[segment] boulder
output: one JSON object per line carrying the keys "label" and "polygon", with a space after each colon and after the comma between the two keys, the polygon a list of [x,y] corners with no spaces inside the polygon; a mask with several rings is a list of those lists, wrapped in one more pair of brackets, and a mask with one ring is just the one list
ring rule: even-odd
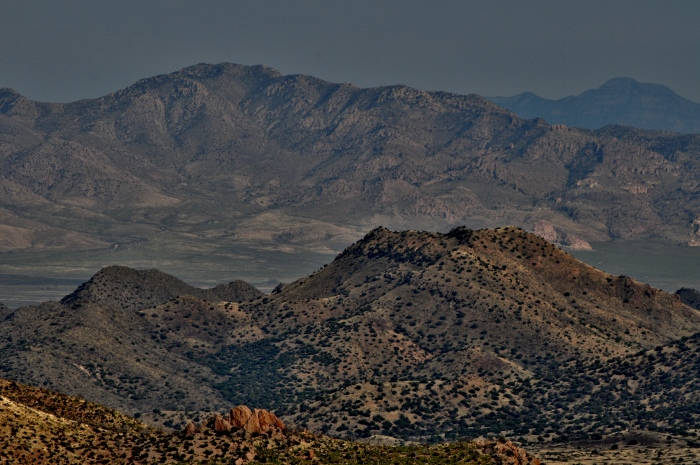
{"label": "boulder", "polygon": [[277,417],[272,413],[266,410],[262,409],[255,409],[254,414],[258,419],[259,426],[262,432],[268,432],[274,429],[278,429],[283,430],[285,427],[283,422]]}
{"label": "boulder", "polygon": [[216,415],[213,429],[217,432],[225,432],[229,431],[233,428],[232,427],[229,421],[222,416],[220,415]]}
{"label": "boulder", "polygon": [[241,405],[230,410],[229,417],[229,423],[233,428],[242,429],[251,434],[257,433],[258,434],[269,433],[285,429],[284,423],[272,413],[263,409],[256,409],[252,411],[247,406]]}
{"label": "boulder", "polygon": [[194,423],[190,421],[186,426],[183,432],[184,432],[185,435],[190,436],[194,435],[197,431],[197,429]]}
{"label": "boulder", "polygon": [[244,405],[240,405],[230,410],[229,417],[229,421],[232,426],[238,429],[240,429],[244,427],[252,416],[253,412],[248,407]]}
{"label": "boulder", "polygon": [[503,439],[496,441],[481,439],[474,441],[474,444],[481,449],[483,453],[490,455],[495,458],[497,462],[506,465],[541,465],[541,461],[537,458],[529,454],[523,449],[519,447],[510,441]]}

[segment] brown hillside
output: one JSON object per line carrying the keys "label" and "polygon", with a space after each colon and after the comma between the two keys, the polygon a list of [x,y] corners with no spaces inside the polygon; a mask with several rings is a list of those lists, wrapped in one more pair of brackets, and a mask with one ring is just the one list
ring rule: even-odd
{"label": "brown hillside", "polygon": [[[542,220],[553,226],[551,232],[563,242],[585,247],[585,241],[653,237],[680,243],[696,243],[699,136],[613,127],[590,131],[522,119],[479,96],[420,91],[403,86],[363,89],[298,75],[285,76],[268,67],[200,64],[171,74],[153,77],[101,98],[64,104],[37,103],[6,89],[0,98],[0,207],[18,217],[0,220],[0,226],[18,228],[22,220],[37,225],[31,242],[19,240],[17,230],[0,229],[0,245],[5,250],[66,247],[104,250],[115,245],[139,245],[149,251],[149,259],[166,261],[184,248],[200,254],[214,238],[235,250],[253,247],[252,267],[268,249],[303,252],[340,250],[380,223],[396,228],[444,229],[459,224],[491,226],[512,223],[531,230]],[[161,241],[178,245],[148,249],[145,244]]]}
{"label": "brown hillside", "polygon": [[[151,423],[183,426],[187,411],[220,411],[228,405],[249,404],[273,410],[286,421],[336,435],[363,437],[380,434],[416,439],[470,437],[511,431],[528,438],[539,436],[535,408],[550,408],[550,401],[569,409],[584,409],[565,394],[569,381],[555,389],[549,379],[563,376],[573,366],[575,372],[595,371],[700,332],[700,314],[682,303],[679,298],[624,277],[608,275],[582,263],[547,241],[512,226],[490,230],[455,229],[445,234],[377,228],[319,271],[264,296],[240,301],[205,300],[190,293],[162,301],[179,281],[154,271],[106,269],[73,295],[86,297],[67,306],[56,303],[4,312],[0,322],[0,368],[5,377],[46,386],[140,414]],[[137,279],[102,281],[115,273],[119,276],[144,276],[144,285],[152,278],[155,290],[136,287]],[[136,307],[143,302],[162,302],[148,308]]]}
{"label": "brown hillside", "polygon": [[484,441],[435,446],[387,447],[345,442],[305,432],[277,431],[273,433],[248,434],[244,429],[216,430],[202,426],[197,430],[184,433],[167,433],[153,429],[119,413],[79,399],[0,380],[0,463],[36,465],[51,464],[167,464],[190,463],[206,464],[225,463],[303,463],[309,461],[322,464],[342,462],[352,464],[425,463],[488,464],[538,465],[539,460],[507,441]]}
{"label": "brown hillside", "polygon": [[[240,310],[264,314],[264,326],[279,339],[282,352],[312,345],[320,352],[310,358],[299,359],[293,368],[306,386],[335,392],[332,403],[326,400],[312,404],[311,414],[300,414],[297,419],[318,428],[327,427],[329,417],[341,419],[330,412],[339,404],[352,405],[355,412],[370,411],[394,422],[406,412],[407,392],[422,397],[430,393],[430,385],[439,386],[440,403],[429,407],[428,411],[445,412],[456,408],[456,418],[475,415],[456,392],[480,387],[484,393],[503,380],[530,377],[535,370],[553,370],[564,361],[603,359],[625,355],[695,333],[700,329],[700,314],[684,305],[676,297],[624,277],[611,276],[589,267],[542,239],[513,227],[478,231],[456,229],[445,235],[411,231],[398,233],[379,228],[342,253],[332,264],[270,296],[264,312],[259,303],[241,304]],[[486,396],[478,395],[476,405],[485,401],[478,412],[493,410]],[[496,409],[508,404],[508,398],[499,395]],[[422,421],[436,422],[430,414]],[[391,408],[404,403],[404,411]],[[421,414],[409,418],[419,422]]]}
{"label": "brown hillside", "polygon": [[211,289],[201,289],[193,287],[174,277],[154,269],[146,270],[136,270],[121,266],[111,266],[103,269],[72,293],[61,300],[62,304],[70,306],[87,302],[96,302],[106,306],[128,310],[138,310],[162,304],[169,300],[182,295],[189,295],[198,297],[205,300],[216,300],[239,301],[259,297],[263,293],[243,281],[237,281],[224,285],[219,285]]}
{"label": "brown hillside", "polygon": [[[3,331],[0,341],[0,367],[7,377],[95,400],[130,413],[141,413],[149,417],[154,408],[182,411],[212,410],[226,405],[219,393],[210,386],[217,378],[209,369],[190,360],[185,354],[195,348],[218,347],[227,342],[226,333],[237,323],[232,311],[238,298],[247,300],[262,293],[246,283],[236,282],[210,289],[194,288],[173,277],[155,270],[138,271],[122,267],[107,267],[59,303],[53,302],[14,310],[0,309]],[[157,424],[168,420],[155,415]]]}

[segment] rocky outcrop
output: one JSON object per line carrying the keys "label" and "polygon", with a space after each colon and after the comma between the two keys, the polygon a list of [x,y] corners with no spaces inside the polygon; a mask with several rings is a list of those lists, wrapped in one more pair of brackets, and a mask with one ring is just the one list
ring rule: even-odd
{"label": "rocky outcrop", "polygon": [[688,288],[682,288],[674,292],[680,299],[684,304],[696,309],[696,310],[700,310],[700,292],[694,289]]}
{"label": "rocky outcrop", "polygon": [[529,454],[523,449],[518,447],[510,441],[503,439],[496,441],[492,441],[481,439],[474,442],[476,446],[480,448],[484,454],[490,455],[494,459],[494,463],[505,465],[541,465],[541,461],[537,458]]}
{"label": "rocky outcrop", "polygon": [[232,430],[232,425],[227,418],[219,414],[208,419],[205,423],[205,427],[213,430],[217,432],[226,432]]}
{"label": "rocky outcrop", "polygon": [[559,230],[551,223],[545,220],[539,220],[534,224],[533,233],[552,243],[564,246],[574,250],[592,250],[591,245],[586,241],[575,236]]}
{"label": "rocky outcrop", "polygon": [[183,433],[187,436],[191,436],[193,435],[197,432],[197,428],[195,424],[191,421],[190,420],[183,431]]}
{"label": "rocky outcrop", "polygon": [[215,416],[214,427],[213,429],[218,432],[223,432],[230,431],[232,428],[230,422],[226,419],[220,415]]}
{"label": "rocky outcrop", "polygon": [[[204,423],[204,427],[222,433],[234,430],[243,430],[248,434],[273,434],[284,430],[286,425],[275,415],[267,410],[263,409],[256,409],[252,410],[243,404],[230,410],[228,416],[223,416],[219,414],[210,418]],[[197,432],[196,426],[190,421],[183,432],[187,435],[191,435]]]}
{"label": "rocky outcrop", "polygon": [[231,409],[229,416],[229,422],[235,428],[244,429],[247,433],[254,434],[254,433],[261,434],[269,433],[285,429],[284,423],[272,413],[263,409],[256,409],[252,411],[245,404]]}
{"label": "rocky outcrop", "polygon": [[691,238],[688,242],[688,245],[691,246],[695,247],[700,246],[700,218],[696,218],[692,224],[693,231],[691,234]]}
{"label": "rocky outcrop", "polygon": [[242,405],[231,409],[229,413],[230,423],[236,428],[242,429],[246,425],[247,425],[253,416],[253,412],[246,405]]}

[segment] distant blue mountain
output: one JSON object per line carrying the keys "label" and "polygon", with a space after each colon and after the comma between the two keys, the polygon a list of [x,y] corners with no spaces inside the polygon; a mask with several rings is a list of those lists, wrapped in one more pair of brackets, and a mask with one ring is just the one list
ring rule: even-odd
{"label": "distant blue mountain", "polygon": [[680,96],[667,87],[659,84],[641,83],[631,78],[615,78],[608,81],[599,88],[586,91],[579,95],[556,100],[542,98],[530,92],[525,92],[512,97],[488,97],[491,101],[525,118],[541,117],[551,124],[563,124],[575,127],[595,129],[611,124],[620,124],[645,129],[655,129],[686,133],[700,133],[700,105]]}

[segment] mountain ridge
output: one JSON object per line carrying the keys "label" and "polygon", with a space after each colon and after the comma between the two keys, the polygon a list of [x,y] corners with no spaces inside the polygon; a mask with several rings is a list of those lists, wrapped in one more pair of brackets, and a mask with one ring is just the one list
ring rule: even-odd
{"label": "mountain ridge", "polygon": [[[124,240],[123,234],[149,239],[157,227],[177,236],[208,230],[207,234],[226,235],[243,233],[231,219],[249,219],[288,214],[304,230],[299,214],[321,222],[310,227],[321,232],[333,225],[367,230],[381,221],[389,225],[440,228],[470,221],[494,225],[505,220],[528,228],[538,220],[550,221],[560,230],[587,240],[655,234],[685,243],[694,233],[691,217],[673,223],[654,204],[672,193],[660,185],[680,176],[678,168],[696,149],[697,141],[690,136],[643,133],[623,128],[596,133],[550,127],[542,121],[521,120],[482,97],[422,91],[403,86],[363,89],[300,75],[284,76],[270,68],[223,64],[191,66],[178,72],[146,79],[105,97],[66,104],[41,104],[13,94],[2,113],[1,123],[22,131],[14,135],[4,131],[7,144],[0,171],[6,182],[20,184],[42,200],[43,205],[16,211],[25,218],[65,226],[108,242]],[[13,190],[2,198],[7,209],[25,201],[28,194]],[[601,212],[610,202],[626,204],[624,216]],[[293,237],[293,244],[305,245],[293,226],[278,237]],[[625,165],[624,175],[610,173],[612,159]],[[653,168],[637,172],[636,165],[642,161]],[[69,214],[92,220],[90,228]],[[673,144],[670,154],[660,148]],[[358,231],[345,229],[357,239]]]}
{"label": "mountain ridge", "polygon": [[[695,415],[695,398],[680,399],[672,392],[692,385],[693,356],[700,328],[700,312],[683,304],[680,298],[622,276],[611,276],[584,264],[543,239],[513,226],[489,230],[454,229],[448,233],[375,229],[325,267],[270,294],[235,301],[202,299],[191,293],[178,296],[153,291],[154,299],[145,301],[142,290],[127,286],[128,300],[114,293],[129,276],[155,275],[154,283],[179,283],[158,273],[108,269],[76,295],[97,286],[90,298],[3,311],[0,315],[0,373],[5,377],[82,396],[134,414],[151,423],[182,428],[186,412],[212,412],[240,403],[272,410],[286,422],[343,437],[365,437],[381,434],[412,440],[506,434],[533,441],[545,431],[536,412],[558,404],[550,419],[563,426],[549,441],[581,440],[621,433],[626,427],[652,431],[680,431],[679,414]],[[611,405],[615,397],[601,396],[575,402],[582,385],[596,390],[595,373],[621,372],[626,373],[624,383],[613,383],[607,374],[601,380],[626,401]],[[642,383],[628,370],[637,365],[649,371],[647,378],[664,381],[643,384],[648,410],[637,411],[634,388]],[[672,379],[664,378],[657,347],[664,353],[664,365],[683,367]],[[628,419],[621,429],[606,420],[613,410]]]}
{"label": "mountain ridge", "polygon": [[176,278],[154,269],[144,270],[135,270],[121,266],[111,266],[102,269],[98,273],[72,293],[62,299],[60,303],[67,306],[82,305],[85,301],[99,302],[104,305],[118,307],[127,310],[139,310],[162,304],[172,299],[180,296],[189,295],[205,300],[227,300],[236,301],[256,298],[264,294],[252,286],[240,280],[235,281],[228,284],[222,284],[210,289],[202,289],[191,286]]}
{"label": "mountain ridge", "polygon": [[[375,227],[447,231],[461,224],[476,229],[512,223],[566,246],[587,249],[594,241],[650,239],[676,244],[700,245],[700,137],[614,126],[591,131],[523,119],[481,97],[422,91],[403,86],[362,89],[302,75],[285,76],[270,68],[203,64],[148,79],[107,96],[65,104],[40,103],[9,93],[0,116],[0,252],[12,252],[0,266],[0,273],[25,275],[42,271],[46,259],[61,261],[66,269],[84,271],[78,277],[83,280],[108,263],[166,268],[189,282],[212,282],[224,263],[238,263],[234,277],[270,288],[306,275]],[[274,277],[268,264],[279,263]],[[16,302],[32,299],[1,297]]]}
{"label": "mountain ridge", "polygon": [[659,84],[641,83],[632,78],[620,77],[610,79],[596,89],[587,90],[578,95],[554,100],[540,97],[531,92],[526,92],[510,97],[491,97],[490,100],[526,118],[542,117],[551,124],[562,124],[589,129],[597,129],[612,124],[618,124],[650,130],[661,130],[685,133],[700,133],[700,105],[680,96],[667,87]]}

